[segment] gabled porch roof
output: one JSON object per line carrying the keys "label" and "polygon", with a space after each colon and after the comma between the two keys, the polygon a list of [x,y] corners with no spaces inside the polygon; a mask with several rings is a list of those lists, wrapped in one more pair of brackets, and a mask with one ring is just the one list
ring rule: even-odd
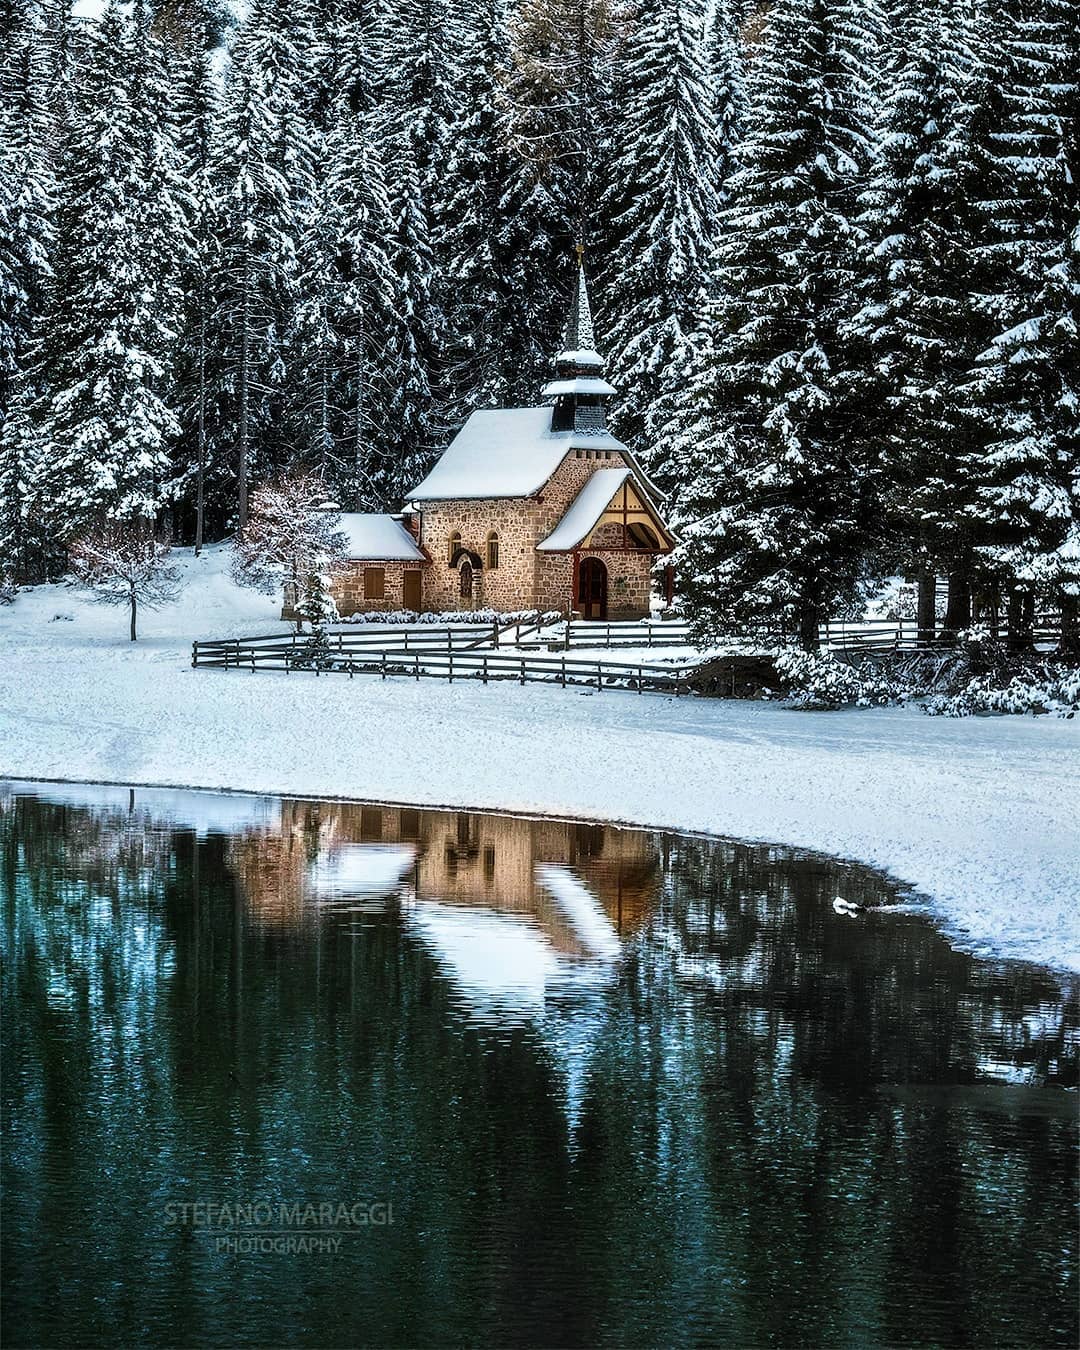
{"label": "gabled porch roof", "polygon": [[661,539],[670,542],[673,537],[641,484],[627,465],[595,471],[581,489],[553,531],[537,545],[538,551],[553,552],[566,552],[577,548],[589,535],[614,502],[621,489],[628,484],[632,486],[644,512],[657,530]]}

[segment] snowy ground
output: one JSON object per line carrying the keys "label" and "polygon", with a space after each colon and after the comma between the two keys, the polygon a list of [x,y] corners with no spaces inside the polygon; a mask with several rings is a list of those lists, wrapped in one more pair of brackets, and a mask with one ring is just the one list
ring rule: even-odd
{"label": "snowy ground", "polygon": [[198,559],[184,559],[191,580],[177,606],[143,619],[143,639],[131,646],[122,612],[97,607],[66,587],[41,587],[0,610],[0,772],[3,776],[159,784],[509,809],[685,828],[811,848],[877,865],[927,895],[947,931],[966,947],[1080,971],[1080,723],[1046,719],[930,719],[914,708],[803,714],[772,705],[501,684],[490,685],[191,670],[191,639],[278,630],[275,600],[235,590],[219,550]]}

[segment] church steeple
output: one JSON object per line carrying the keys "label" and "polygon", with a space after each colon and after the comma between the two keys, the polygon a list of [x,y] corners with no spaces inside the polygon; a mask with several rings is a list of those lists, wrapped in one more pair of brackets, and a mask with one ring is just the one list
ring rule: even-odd
{"label": "church steeple", "polygon": [[543,396],[555,398],[551,430],[605,431],[604,400],[617,392],[602,378],[604,359],[596,350],[591,311],[582,257],[584,248],[579,244],[576,282],[571,299],[562,351],[555,357],[556,379],[545,386]]}

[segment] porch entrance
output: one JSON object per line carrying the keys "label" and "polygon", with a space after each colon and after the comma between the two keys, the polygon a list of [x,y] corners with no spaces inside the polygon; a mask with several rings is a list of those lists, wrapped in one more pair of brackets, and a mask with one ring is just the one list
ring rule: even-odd
{"label": "porch entrance", "polygon": [[577,606],[584,619],[606,620],[608,616],[608,575],[606,566],[600,559],[589,557],[581,560],[579,567]]}

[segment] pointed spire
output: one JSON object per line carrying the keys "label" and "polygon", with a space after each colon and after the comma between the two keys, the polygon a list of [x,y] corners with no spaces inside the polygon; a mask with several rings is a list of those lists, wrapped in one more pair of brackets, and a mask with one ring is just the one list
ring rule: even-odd
{"label": "pointed spire", "polygon": [[564,342],[564,358],[568,353],[595,352],[595,339],[583,260],[584,246],[580,243],[576,246],[577,256],[577,285],[573,294],[569,313]]}
{"label": "pointed spire", "polygon": [[577,276],[571,299],[564,339],[564,348],[556,358],[556,379],[544,387],[543,394],[556,400],[552,423],[553,429],[604,430],[603,400],[617,392],[602,377],[605,359],[595,350],[595,338],[583,260],[584,247],[579,243],[577,247]]}

